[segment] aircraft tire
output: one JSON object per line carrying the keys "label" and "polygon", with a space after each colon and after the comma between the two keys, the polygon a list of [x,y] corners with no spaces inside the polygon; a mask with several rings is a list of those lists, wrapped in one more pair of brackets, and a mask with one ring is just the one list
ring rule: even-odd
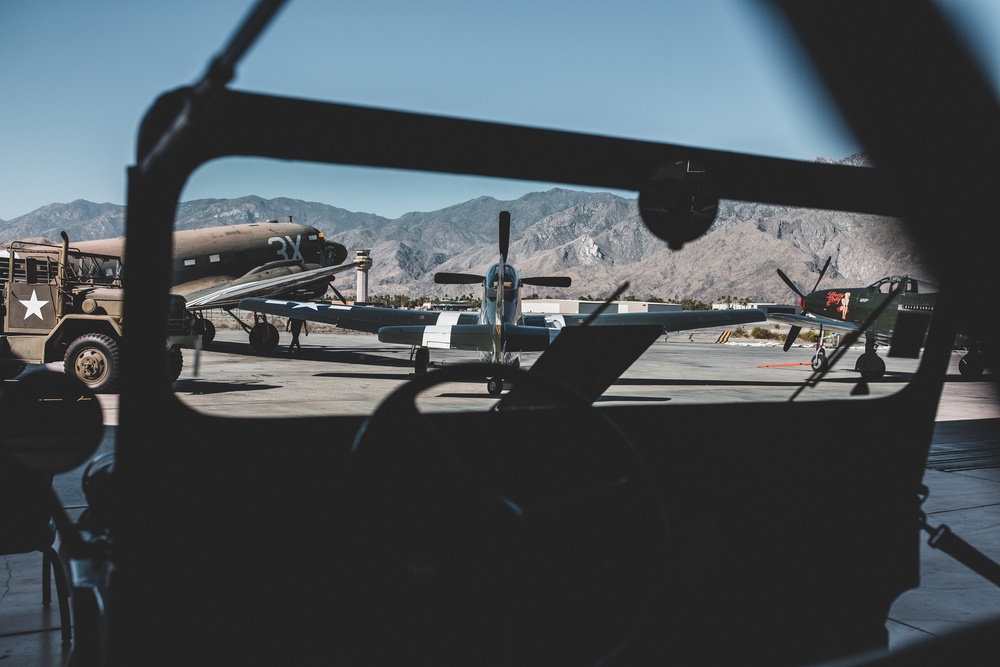
{"label": "aircraft tire", "polygon": [[985,369],[981,353],[976,352],[969,352],[959,359],[958,366],[960,372],[963,377],[971,379],[977,379],[982,376]]}
{"label": "aircraft tire", "polygon": [[14,362],[12,363],[6,362],[1,364],[0,365],[0,381],[9,379],[13,379],[19,376],[26,369],[26,364],[22,362]]}
{"label": "aircraft tire", "polygon": [[855,370],[859,372],[864,380],[868,381],[881,379],[884,375],[886,368],[884,360],[873,352],[865,352],[857,360]]}
{"label": "aircraft tire", "polygon": [[277,348],[279,341],[279,333],[276,327],[269,322],[256,324],[251,330],[249,334],[249,342],[251,347],[255,352],[263,354],[268,354],[272,352]]}
{"label": "aircraft tire", "polygon": [[117,389],[120,370],[120,359],[118,341],[104,334],[88,333],[79,337],[72,342],[67,350],[64,360],[64,369],[67,374],[75,376],[93,391],[99,393],[114,393]]}
{"label": "aircraft tire", "polygon": [[427,372],[429,361],[429,348],[425,347],[419,347],[415,353],[414,372],[417,374],[422,374]]}
{"label": "aircraft tire", "polygon": [[829,366],[829,362],[824,350],[821,350],[813,357],[811,366],[814,372],[823,372],[827,370]]}
{"label": "aircraft tire", "polygon": [[490,395],[496,396],[501,394],[503,389],[503,382],[502,378],[489,378],[487,382],[487,390]]}
{"label": "aircraft tire", "polygon": [[202,318],[197,321],[194,326],[195,333],[201,335],[202,339],[202,349],[206,349],[214,340],[216,333],[215,325],[209,320]]}

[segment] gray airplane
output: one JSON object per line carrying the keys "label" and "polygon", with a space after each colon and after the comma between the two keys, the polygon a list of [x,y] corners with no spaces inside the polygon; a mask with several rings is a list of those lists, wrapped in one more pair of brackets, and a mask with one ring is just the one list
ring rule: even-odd
{"label": "gray airplane", "polygon": [[[240,309],[271,315],[328,323],[339,327],[376,333],[381,342],[405,344],[415,347],[415,372],[421,373],[427,370],[430,348],[479,351],[484,362],[518,367],[520,352],[545,351],[563,328],[588,324],[592,326],[660,324],[663,332],[742,324],[766,320],[765,313],[756,309],[705,311],[673,311],[649,313],[608,313],[593,315],[526,315],[522,313],[520,288],[524,285],[555,287],[568,287],[572,283],[569,277],[544,277],[522,278],[514,266],[507,262],[510,227],[510,213],[503,210],[500,214],[499,261],[491,266],[485,274],[437,273],[434,281],[440,284],[482,284],[483,293],[480,312],[445,312],[345,305],[280,298],[245,298],[239,304]],[[502,378],[488,378],[487,391],[494,396],[503,390]]]}

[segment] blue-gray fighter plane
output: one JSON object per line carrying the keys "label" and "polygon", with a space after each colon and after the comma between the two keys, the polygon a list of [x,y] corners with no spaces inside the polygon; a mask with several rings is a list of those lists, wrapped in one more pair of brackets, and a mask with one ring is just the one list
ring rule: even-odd
{"label": "blue-gray fighter plane", "polygon": [[[444,272],[435,274],[435,282],[442,284],[481,284],[484,290],[480,312],[423,311],[364,306],[352,306],[313,301],[303,302],[282,299],[248,298],[241,300],[239,308],[253,312],[332,324],[342,328],[376,333],[382,342],[410,345],[416,347],[415,372],[421,373],[427,370],[430,348],[479,351],[483,362],[518,366],[520,352],[545,351],[563,327],[584,325],[597,326],[661,325],[663,333],[668,332],[766,321],[765,313],[757,309],[702,311],[685,310],[647,313],[607,313],[592,315],[522,314],[520,288],[524,285],[555,287],[568,287],[572,283],[569,277],[521,278],[515,267],[507,262],[510,227],[510,212],[500,211],[500,259],[483,275]],[[499,394],[503,388],[502,378],[488,378],[487,388],[490,394]]]}

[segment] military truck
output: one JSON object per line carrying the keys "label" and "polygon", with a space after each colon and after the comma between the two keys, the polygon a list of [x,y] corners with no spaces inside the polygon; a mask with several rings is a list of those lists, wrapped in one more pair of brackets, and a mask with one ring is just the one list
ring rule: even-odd
{"label": "military truck", "polygon": [[[15,241],[0,250],[0,281],[3,285],[1,308],[3,329],[0,333],[0,381],[16,377],[29,365],[62,362],[65,372],[76,376],[96,392],[116,392],[120,372],[119,349],[123,328],[123,269],[120,257],[71,249],[67,235],[63,231],[61,245],[37,242]],[[183,368],[182,348],[195,348],[198,337],[186,312],[184,296],[171,295],[167,341],[168,367],[164,371],[175,381]]]}

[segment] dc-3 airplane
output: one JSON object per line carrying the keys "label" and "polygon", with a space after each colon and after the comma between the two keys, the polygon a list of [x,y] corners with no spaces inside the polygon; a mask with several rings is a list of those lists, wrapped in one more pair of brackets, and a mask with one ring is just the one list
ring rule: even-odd
{"label": "dc-3 airplane", "polygon": [[[242,298],[280,296],[296,299],[313,299],[325,294],[335,274],[358,267],[362,262],[345,263],[348,251],[344,245],[324,239],[324,234],[314,227],[292,222],[273,221],[177,231],[173,235],[173,292],[187,298],[187,307],[197,319],[196,326],[206,347],[214,339],[215,329],[211,321],[201,316],[206,309],[219,308],[229,313],[248,332],[251,348],[264,353],[274,350],[280,337],[275,326],[259,319],[249,326],[232,312]],[[124,237],[77,242],[73,246],[81,251],[124,256]]]}
{"label": "dc-3 airplane", "polygon": [[[524,285],[551,287],[568,287],[572,283],[570,277],[543,277],[521,278],[514,266],[507,262],[510,228],[510,212],[500,211],[499,261],[490,267],[485,275],[443,272],[435,274],[435,282],[442,284],[483,284],[483,297],[480,312],[443,312],[342,305],[281,299],[249,298],[241,300],[239,307],[245,310],[277,316],[297,318],[331,324],[344,328],[377,333],[381,342],[415,346],[415,372],[424,373],[430,360],[429,348],[480,351],[483,362],[519,366],[519,352],[545,351],[563,328],[586,324],[594,326],[659,324],[664,332],[741,324],[766,320],[764,313],[756,309],[716,311],[672,311],[652,313],[609,313],[592,315],[522,315],[520,289]],[[503,391],[502,377],[487,379],[487,390],[493,396]]]}
{"label": "dc-3 airplane", "polygon": [[[849,337],[852,341],[865,336],[865,350],[858,358],[854,369],[866,380],[880,379],[885,374],[886,362],[875,352],[878,346],[889,346],[889,356],[917,358],[924,343],[937,298],[932,286],[905,275],[886,276],[866,286],[817,289],[832,259],[828,258],[812,290],[805,294],[778,268],[777,274],[798,296],[799,313],[769,313],[768,320],[791,326],[783,347],[787,352],[803,327],[819,328],[819,337],[812,360],[812,368],[819,373],[825,371],[830,364],[824,345],[828,332]],[[958,363],[962,376],[973,378],[981,376],[985,369],[984,356],[978,342],[959,332],[955,342],[956,348],[968,350]]]}

